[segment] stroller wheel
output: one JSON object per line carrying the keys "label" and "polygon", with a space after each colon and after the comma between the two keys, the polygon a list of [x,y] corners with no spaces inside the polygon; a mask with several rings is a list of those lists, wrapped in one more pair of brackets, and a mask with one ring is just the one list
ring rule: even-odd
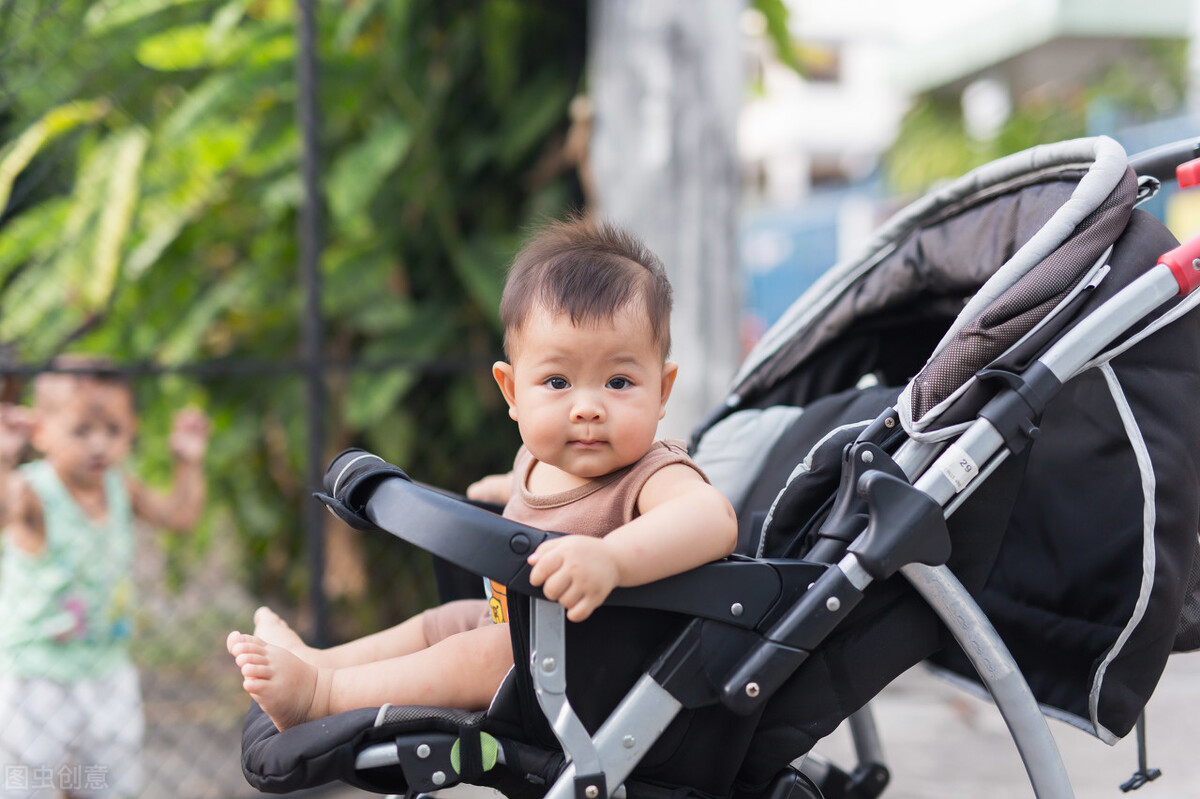
{"label": "stroller wheel", "polygon": [[[779,773],[766,791],[757,795],[754,799],[824,799],[823,794],[816,784],[809,776],[790,766]],[[749,799],[749,797],[739,797],[739,799]]]}

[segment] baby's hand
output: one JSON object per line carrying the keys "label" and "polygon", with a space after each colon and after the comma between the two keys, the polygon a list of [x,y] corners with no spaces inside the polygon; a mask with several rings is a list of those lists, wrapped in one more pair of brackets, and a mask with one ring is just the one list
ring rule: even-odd
{"label": "baby's hand", "polygon": [[567,619],[577,622],[585,620],[619,583],[619,567],[610,550],[601,539],[582,535],[568,535],[544,541],[527,559],[531,566],[530,581],[533,586],[541,586],[546,598],[559,603],[567,609]]}
{"label": "baby's hand", "polygon": [[210,428],[209,419],[197,408],[186,408],[175,415],[169,442],[171,453],[179,460],[190,463],[197,463],[202,460],[206,451]]}
{"label": "baby's hand", "polygon": [[32,412],[24,407],[7,403],[0,403],[0,465],[9,468],[14,467],[29,441],[32,427]]}
{"label": "baby's hand", "polygon": [[498,475],[489,475],[471,484],[466,490],[467,499],[483,502],[488,502],[501,505],[507,504],[511,493],[512,473]]}

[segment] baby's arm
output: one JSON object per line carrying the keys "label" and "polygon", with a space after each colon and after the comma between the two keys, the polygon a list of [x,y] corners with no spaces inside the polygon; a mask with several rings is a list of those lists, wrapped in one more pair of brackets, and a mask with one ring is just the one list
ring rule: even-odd
{"label": "baby's arm", "polygon": [[186,409],[176,415],[169,443],[174,460],[173,488],[166,494],[159,494],[131,477],[127,481],[134,513],[154,525],[182,531],[192,528],[199,519],[204,506],[206,487],[203,464],[209,432],[209,422],[202,412],[195,409]]}
{"label": "baby's arm", "polygon": [[30,486],[15,470],[20,457],[28,442],[32,425],[32,416],[26,408],[10,404],[0,404],[0,528],[6,532],[6,540],[15,547],[35,556],[43,551],[45,544],[45,531],[40,502]]}
{"label": "baby's arm", "polygon": [[682,572],[729,555],[737,544],[737,520],[728,500],[687,465],[674,463],[656,472],[643,487],[638,499],[639,517],[601,538],[572,535],[545,541],[529,558],[531,584],[541,585],[547,598],[563,604],[571,621],[583,621],[601,604],[613,588],[640,585]]}
{"label": "baby's arm", "polygon": [[512,485],[512,473],[489,475],[471,484],[466,491],[466,495],[469,499],[484,502],[489,502],[500,505],[506,505],[510,498]]}

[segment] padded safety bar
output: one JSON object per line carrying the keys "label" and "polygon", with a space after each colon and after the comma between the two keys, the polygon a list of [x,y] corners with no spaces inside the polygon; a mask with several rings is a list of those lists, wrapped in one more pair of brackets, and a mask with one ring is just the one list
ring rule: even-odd
{"label": "padded safety bar", "polygon": [[339,518],[356,529],[367,530],[375,527],[362,514],[370,491],[378,482],[389,477],[396,477],[406,480],[411,480],[403,470],[385,461],[380,457],[359,448],[349,448],[338,454],[327,469],[323,482],[327,493],[315,495]]}
{"label": "padded safety bar", "polygon": [[[334,513],[359,529],[380,529],[475,574],[498,580],[517,592],[540,598],[543,593],[529,583],[527,557],[543,541],[558,534],[523,525],[412,481],[401,469],[362,449],[350,449],[335,457],[325,475],[326,494],[317,495]],[[749,560],[736,557],[700,567],[645,586],[615,589],[606,601],[607,605],[665,610],[716,620],[750,630],[762,621],[792,585],[805,585],[820,576],[823,568],[802,562]]]}

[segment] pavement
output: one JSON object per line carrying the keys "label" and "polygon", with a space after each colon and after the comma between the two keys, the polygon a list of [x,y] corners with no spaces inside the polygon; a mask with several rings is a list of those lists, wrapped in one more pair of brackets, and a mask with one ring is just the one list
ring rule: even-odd
{"label": "pavement", "polygon": [[[886,799],[1012,799],[1034,796],[1016,748],[995,706],[937,678],[920,665],[901,676],[871,704],[892,780],[882,796]],[[1138,799],[1197,799],[1200,795],[1200,653],[1173,655],[1147,710],[1148,767],[1162,770],[1162,777],[1129,795]],[[1137,749],[1133,734],[1111,747],[1069,725],[1049,721],[1077,798],[1081,799],[1122,797],[1119,786],[1137,770]],[[818,746],[815,752],[843,767],[854,764],[849,734],[841,728]],[[497,795],[486,789],[462,786],[439,793],[445,799],[494,799]],[[319,794],[330,799],[358,799],[372,795],[344,787]]]}

